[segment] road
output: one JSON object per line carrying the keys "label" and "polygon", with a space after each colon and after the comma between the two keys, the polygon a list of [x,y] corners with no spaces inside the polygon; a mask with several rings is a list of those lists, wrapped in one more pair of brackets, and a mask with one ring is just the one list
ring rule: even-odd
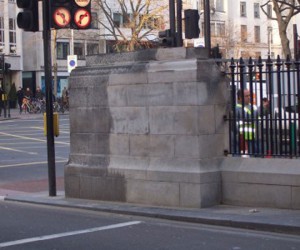
{"label": "road", "polygon": [[84,210],[50,207],[18,203],[12,203],[5,201],[0,201],[1,224],[0,235],[0,248],[29,250],[36,249],[67,249],[78,250],[87,249],[91,250],[96,249],[107,249],[115,250],[119,249],[144,250],[163,249],[176,250],[189,249],[187,250],[200,249],[212,250],[221,249],[246,250],[251,249],[257,250],[262,249],[278,250],[293,249],[295,250],[300,248],[300,238],[296,236],[229,228],[171,221],[119,215]]}
{"label": "road", "polygon": [[[48,189],[48,173],[46,136],[44,135],[43,122],[43,115],[36,115],[32,117],[34,118],[5,120],[0,122],[0,196],[15,192],[33,192],[44,191]],[[68,159],[70,143],[69,128],[69,120],[67,115],[61,115],[59,120],[60,134],[59,136],[55,138],[55,148],[57,187],[58,190],[63,190],[63,167],[66,163]]]}
{"label": "road", "polygon": [[[300,240],[298,236],[255,231],[197,224],[123,215],[106,213],[81,209],[53,207],[0,200],[1,225],[0,230],[0,248],[29,250],[36,249],[70,249],[75,250],[90,249],[106,249],[110,250],[125,249],[146,249],[170,249],[174,250],[189,249],[205,249],[209,250],[222,249],[244,250],[251,249],[270,249],[274,250],[295,249],[300,249]],[[0,196],[13,193],[20,193],[24,195],[32,193],[44,192],[47,188],[47,151],[46,138],[43,133],[43,118],[39,116],[32,119],[20,119],[0,121]],[[63,167],[68,158],[70,144],[68,116],[60,116],[60,136],[55,139],[56,165],[59,190],[63,191]]]}

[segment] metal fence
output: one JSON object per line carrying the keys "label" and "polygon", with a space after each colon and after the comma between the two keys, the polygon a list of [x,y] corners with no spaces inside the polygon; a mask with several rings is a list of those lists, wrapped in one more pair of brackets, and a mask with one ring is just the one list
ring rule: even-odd
{"label": "metal fence", "polygon": [[[250,59],[246,60],[240,59],[241,60],[220,61],[220,65],[225,67],[227,76],[230,80],[231,92],[231,110],[226,119],[229,123],[230,150],[230,154],[238,156],[275,157],[287,157],[291,158],[300,156],[300,128],[299,111],[300,95],[298,94],[300,89],[300,61],[293,61],[288,58],[284,61],[278,57],[274,61],[270,57],[266,60],[259,59],[255,60]],[[238,99],[238,93],[242,93]]]}

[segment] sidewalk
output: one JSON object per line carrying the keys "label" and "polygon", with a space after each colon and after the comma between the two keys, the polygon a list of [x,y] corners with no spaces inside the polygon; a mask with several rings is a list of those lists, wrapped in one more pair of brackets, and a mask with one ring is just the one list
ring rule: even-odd
{"label": "sidewalk", "polygon": [[42,118],[43,114],[42,113],[32,114],[28,113],[24,113],[24,111],[21,115],[19,112],[19,109],[17,108],[13,109],[11,109],[6,111],[6,116],[4,115],[4,111],[3,109],[0,117],[0,121],[4,120],[19,119],[30,119],[34,117],[38,117],[41,116]]}
{"label": "sidewalk", "polygon": [[[39,117],[43,118],[43,113],[35,113],[37,114],[31,113],[24,113],[24,112],[20,114],[18,108],[14,109],[10,109],[9,113],[7,110],[6,115],[7,116],[4,116],[4,112],[2,109],[2,113],[0,117],[0,121],[6,120],[17,119],[30,119],[34,118]],[[70,113],[67,111],[64,113],[59,113],[59,115],[66,115]]]}
{"label": "sidewalk", "polygon": [[[187,222],[199,223],[213,225],[234,227],[237,228],[243,228],[300,235],[300,210],[277,209],[250,207],[244,207],[220,205],[208,208],[198,209],[167,208],[116,202],[99,201],[79,199],[74,199],[66,198],[64,192],[59,191],[57,196],[50,197],[48,191],[39,191],[25,192],[23,189],[23,192],[11,192],[1,198],[7,201],[22,202],[26,203],[82,209],[90,210],[113,213],[156,218]],[[10,117],[4,118],[2,113],[0,120],[19,119],[28,119],[39,116],[42,118],[43,114],[19,114],[18,109],[10,110]],[[45,186],[40,185],[40,190],[45,190]]]}
{"label": "sidewalk", "polygon": [[179,221],[231,227],[257,230],[283,233],[300,235],[300,210],[292,210],[278,209],[262,208],[244,207],[220,205],[208,208],[198,209],[166,208],[115,202],[100,201],[66,198],[64,192],[58,192],[57,196],[53,197],[49,196],[48,192],[42,192],[40,193],[7,195],[4,199],[6,201],[11,201],[53,206],[83,209],[97,211],[121,214],[157,218]]}

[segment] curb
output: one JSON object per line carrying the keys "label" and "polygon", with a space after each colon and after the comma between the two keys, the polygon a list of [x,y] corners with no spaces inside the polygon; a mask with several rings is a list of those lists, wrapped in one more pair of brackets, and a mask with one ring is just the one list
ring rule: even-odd
{"label": "curb", "polygon": [[[41,205],[81,209],[118,214],[146,217],[193,223],[236,228],[289,234],[296,235],[300,235],[300,224],[298,224],[293,220],[287,220],[284,215],[280,221],[280,218],[276,217],[277,210],[266,209],[267,212],[260,214],[260,212],[251,213],[249,208],[245,208],[225,206],[218,206],[210,208],[196,209],[181,209],[154,207],[150,207],[139,205],[134,205],[126,203],[91,201],[93,200],[84,200],[69,198],[65,198],[64,196],[56,197],[47,197],[39,195],[34,197],[24,196],[5,197],[4,201],[20,202]],[[295,216],[299,216],[300,212],[288,210],[290,218],[295,218]],[[274,215],[269,211],[276,211]]]}

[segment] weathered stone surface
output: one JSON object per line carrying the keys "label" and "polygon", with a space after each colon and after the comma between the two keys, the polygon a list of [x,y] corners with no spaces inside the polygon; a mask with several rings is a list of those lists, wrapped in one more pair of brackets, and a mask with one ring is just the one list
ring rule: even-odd
{"label": "weathered stone surface", "polygon": [[295,191],[299,190],[300,184],[300,176],[299,161],[290,159],[271,159],[249,158],[248,159],[236,157],[229,157],[224,160],[222,166],[223,200],[224,204],[259,206],[282,208],[299,209],[299,194]]}
{"label": "weathered stone surface", "polygon": [[70,78],[70,99],[72,99],[70,111],[71,150],[68,164],[65,169],[66,194],[70,197],[131,202],[167,206],[198,207],[211,206],[220,202],[220,166],[223,156],[225,131],[223,122],[217,115],[223,117],[227,103],[225,78],[212,60],[203,59],[203,55],[207,55],[207,50],[177,48],[163,50],[147,51],[150,53],[138,52],[113,55],[93,56],[88,59],[86,67],[75,69]]}

